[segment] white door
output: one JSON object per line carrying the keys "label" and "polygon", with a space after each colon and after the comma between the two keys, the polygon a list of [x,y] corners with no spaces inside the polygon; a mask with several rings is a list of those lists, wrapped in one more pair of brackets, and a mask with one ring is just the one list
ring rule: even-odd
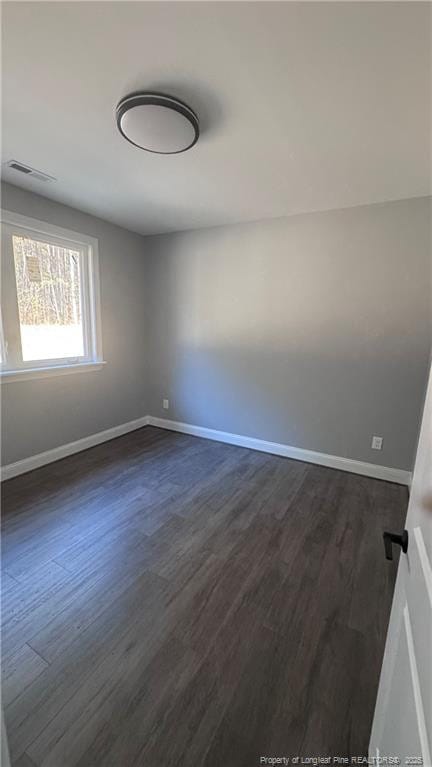
{"label": "white door", "polygon": [[428,386],[406,523],[408,534],[407,554],[401,553],[392,609],[369,748],[369,757],[398,757],[401,765],[410,764],[421,764],[425,767],[432,767],[431,757],[432,745],[432,372]]}

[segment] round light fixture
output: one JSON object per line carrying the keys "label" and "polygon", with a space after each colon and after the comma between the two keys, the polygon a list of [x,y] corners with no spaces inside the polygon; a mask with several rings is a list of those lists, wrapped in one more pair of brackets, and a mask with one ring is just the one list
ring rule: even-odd
{"label": "round light fixture", "polygon": [[183,152],[190,148],[197,142],[199,135],[199,121],[195,112],[188,106],[176,98],[164,94],[143,92],[132,94],[123,98],[119,103],[116,110],[117,124],[120,133],[131,143],[140,148],[153,153],[170,154]]}

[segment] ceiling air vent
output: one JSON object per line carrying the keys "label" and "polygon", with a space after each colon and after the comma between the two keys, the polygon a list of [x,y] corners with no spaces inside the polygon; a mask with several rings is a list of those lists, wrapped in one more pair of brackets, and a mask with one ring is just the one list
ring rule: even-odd
{"label": "ceiling air vent", "polygon": [[4,164],[10,169],[14,171],[27,176],[35,179],[39,181],[47,182],[51,182],[56,180],[55,178],[49,175],[28,166],[15,160],[11,160]]}

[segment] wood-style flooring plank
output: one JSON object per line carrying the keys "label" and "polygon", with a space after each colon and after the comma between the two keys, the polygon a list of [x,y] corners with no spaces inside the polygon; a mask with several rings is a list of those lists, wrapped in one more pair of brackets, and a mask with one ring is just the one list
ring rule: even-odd
{"label": "wood-style flooring plank", "polygon": [[13,656],[8,658],[6,663],[2,665],[2,702],[4,707],[8,706],[13,700],[25,690],[28,685],[48,667],[48,663],[28,645],[24,644]]}
{"label": "wood-style flooring plank", "polygon": [[28,755],[24,753],[18,760],[14,761],[14,767],[36,767],[35,763],[34,763]]}
{"label": "wood-style flooring plank", "polygon": [[3,568],[2,621],[5,717],[13,767],[146,767],[160,763],[166,767],[248,767],[264,755],[366,755],[397,565],[384,560],[382,530],[402,528],[408,502],[405,487],[159,429],[147,427],[3,483]]}

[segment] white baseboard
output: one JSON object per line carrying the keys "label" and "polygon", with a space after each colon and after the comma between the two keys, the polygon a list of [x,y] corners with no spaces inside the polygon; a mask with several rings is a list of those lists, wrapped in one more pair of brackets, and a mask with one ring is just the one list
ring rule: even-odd
{"label": "white baseboard", "polygon": [[117,437],[129,432],[143,427],[148,424],[148,415],[134,420],[108,429],[69,443],[60,446],[1,467],[1,479],[6,480],[25,473],[44,465],[51,463],[63,458]]}
{"label": "white baseboard", "polygon": [[144,416],[134,420],[114,427],[4,466],[1,472],[3,481],[9,479],[117,437],[148,425],[255,450],[324,466],[409,486],[411,481],[411,472],[313,451],[287,445],[221,431],[151,416]]}
{"label": "white baseboard", "polygon": [[169,420],[148,415],[148,424],[156,427],[188,434],[203,438],[226,443],[302,461],[388,481],[409,486],[411,481],[411,472],[403,470],[331,455],[287,445],[244,436]]}

